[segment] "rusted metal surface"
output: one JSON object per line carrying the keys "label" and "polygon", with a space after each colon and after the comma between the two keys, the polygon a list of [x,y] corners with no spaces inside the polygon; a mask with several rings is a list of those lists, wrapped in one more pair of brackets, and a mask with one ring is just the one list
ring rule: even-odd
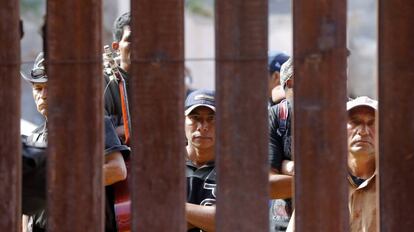
{"label": "rusted metal surface", "polygon": [[47,1],[47,14],[48,26],[47,30],[48,42],[47,66],[49,79],[48,86],[49,143],[48,164],[48,211],[49,215],[48,230],[64,232],[97,231],[103,231],[103,198],[104,200],[102,171],[103,161],[103,97],[101,27],[101,0],[74,0],[72,1]]}
{"label": "rusted metal surface", "polygon": [[132,128],[131,139],[133,153],[131,158],[133,190],[132,197],[133,231],[185,231],[184,207],[185,197],[184,156],[185,149],[184,122],[184,62],[184,29],[183,0],[151,0],[138,0],[131,2],[132,21],[132,73],[129,90],[131,109]]}
{"label": "rusted metal surface", "polygon": [[294,118],[294,135],[295,187],[296,231],[348,231],[349,225],[347,204],[348,200],[347,169],[346,104],[346,1],[321,1],[297,0],[293,4],[294,68],[295,75]]}
{"label": "rusted metal surface", "polygon": [[268,217],[268,177],[267,146],[268,142],[267,93],[267,27],[268,5],[267,0],[224,0],[226,1],[216,1],[216,90],[217,117],[216,132],[217,137],[216,146],[216,159],[218,170],[216,225],[217,231],[267,231],[269,226]]}
{"label": "rusted metal surface", "polygon": [[413,21],[414,2],[406,0],[399,0],[390,2],[381,0],[379,4],[379,62],[378,66],[379,80],[379,159],[379,173],[380,179],[379,183],[380,221],[380,231],[412,231],[414,227],[414,213],[412,209],[414,190],[414,174],[413,170],[414,164],[414,93],[412,89],[414,77],[414,70],[412,62],[414,58],[414,33],[412,29]]}
{"label": "rusted metal surface", "polygon": [[21,223],[21,212],[20,208],[21,190],[21,183],[20,179],[21,173],[21,154],[20,156],[21,146],[19,137],[20,97],[20,76],[19,72],[20,66],[20,40],[19,17],[19,2],[12,0],[3,1],[0,10],[0,36],[2,43],[7,46],[0,50],[0,92],[1,118],[2,129],[0,133],[0,139],[1,143],[0,150],[0,186],[2,186],[0,193],[0,227],[2,231],[20,231]]}

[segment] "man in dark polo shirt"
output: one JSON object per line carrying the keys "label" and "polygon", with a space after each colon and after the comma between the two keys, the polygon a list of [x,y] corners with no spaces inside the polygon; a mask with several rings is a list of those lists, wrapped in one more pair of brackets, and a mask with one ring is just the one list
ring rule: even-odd
{"label": "man in dark polo shirt", "polygon": [[216,186],[215,151],[215,104],[214,91],[204,90],[196,90],[189,94],[185,102],[185,133],[187,141],[186,152],[186,160],[187,194],[186,213],[186,217],[188,225],[188,231],[211,231],[215,229],[215,217]]}

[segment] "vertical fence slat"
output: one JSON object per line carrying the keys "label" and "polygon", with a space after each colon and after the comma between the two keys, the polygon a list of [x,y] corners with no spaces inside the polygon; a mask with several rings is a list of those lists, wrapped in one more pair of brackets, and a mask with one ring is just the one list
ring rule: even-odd
{"label": "vertical fence slat", "polygon": [[0,9],[0,35],[2,43],[7,46],[0,50],[0,103],[2,111],[0,119],[3,126],[0,135],[1,146],[0,147],[0,186],[2,186],[0,193],[0,197],[1,201],[0,206],[0,228],[5,231],[18,231],[20,227],[20,198],[21,184],[20,180],[21,160],[20,152],[21,148],[19,136],[20,98],[20,76],[19,72],[20,66],[20,51],[19,18],[19,1],[8,0],[10,1],[2,1],[2,6]]}
{"label": "vertical fence slat", "polygon": [[218,169],[217,202],[216,227],[217,231],[267,231],[269,226],[267,213],[268,191],[268,182],[267,145],[268,141],[267,114],[267,66],[267,26],[268,4],[266,0],[227,0],[223,1],[216,1],[216,89],[217,119],[216,132],[217,136],[216,147],[216,158]]}
{"label": "vertical fence slat", "polygon": [[295,76],[294,117],[294,156],[296,169],[295,188],[296,227],[297,231],[348,231],[348,223],[349,213],[347,209],[348,195],[347,171],[346,102],[346,1],[308,1],[298,0],[293,3],[294,63]]}
{"label": "vertical fence slat", "polygon": [[103,231],[103,186],[102,169],[104,152],[103,151],[103,97],[101,31],[101,0],[73,0],[71,1],[47,1],[48,39],[48,55],[47,64],[49,80],[48,85],[49,143],[48,166],[48,211],[49,215],[48,230],[64,232],[97,231]]}
{"label": "vertical fence slat", "polygon": [[412,89],[414,77],[414,70],[412,62],[414,58],[414,32],[412,28],[414,17],[414,2],[406,0],[398,0],[396,1],[379,1],[379,82],[379,173],[380,177],[379,186],[379,193],[381,231],[411,231],[414,226],[414,214],[412,210],[414,190],[414,174],[413,170],[414,164],[414,93]]}
{"label": "vertical fence slat", "polygon": [[132,73],[130,84],[132,131],[132,174],[133,188],[132,195],[133,231],[185,231],[184,210],[185,195],[184,156],[185,152],[184,121],[184,97],[184,16],[183,11],[184,5],[182,0],[151,0],[138,0],[131,2],[132,20]]}

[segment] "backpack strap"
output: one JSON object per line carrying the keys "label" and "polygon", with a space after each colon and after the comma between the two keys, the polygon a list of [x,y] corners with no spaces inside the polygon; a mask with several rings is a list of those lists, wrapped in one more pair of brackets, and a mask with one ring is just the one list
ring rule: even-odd
{"label": "backpack strap", "polygon": [[279,127],[277,130],[277,132],[279,136],[283,136],[285,133],[287,129],[287,121],[289,112],[288,107],[288,103],[286,99],[283,99],[278,105],[278,119]]}

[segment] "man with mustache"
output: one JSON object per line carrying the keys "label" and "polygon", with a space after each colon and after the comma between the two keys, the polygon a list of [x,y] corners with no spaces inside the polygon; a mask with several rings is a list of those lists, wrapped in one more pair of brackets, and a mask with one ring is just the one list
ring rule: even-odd
{"label": "man with mustache", "polygon": [[[46,184],[46,161],[47,159],[45,150],[48,144],[47,122],[48,116],[48,77],[45,67],[45,58],[41,52],[36,59],[30,76],[21,75],[24,79],[32,84],[33,96],[37,109],[45,118],[44,124],[34,130],[32,134],[22,140],[23,165],[23,173],[22,177],[23,181],[22,196],[22,212],[30,217],[30,225],[27,231],[38,232],[46,231]],[[105,118],[105,151],[103,171],[103,177],[106,191],[110,191],[111,185],[126,178],[126,168],[123,157],[129,155],[129,148],[121,144],[117,136],[114,128],[109,118]],[[116,231],[116,227],[113,212],[113,202],[106,194],[105,231]]]}
{"label": "man with mustache", "polygon": [[[215,155],[215,95],[214,91],[206,90],[195,90],[188,95],[185,102],[185,133],[187,141],[186,152],[187,201],[186,206],[186,217],[189,231],[193,232],[206,231],[215,231],[216,182]],[[287,197],[290,192],[291,176],[280,176],[276,177],[269,177],[269,183],[272,197],[277,198],[282,198]],[[289,189],[288,194],[280,189]]]}
{"label": "man with mustache", "polygon": [[[377,232],[376,219],[377,210],[376,203],[377,194],[376,189],[376,158],[377,154],[376,147],[376,131],[375,124],[378,107],[378,102],[365,96],[362,96],[347,102],[348,121],[347,122],[348,148],[348,163],[349,199],[348,205],[350,214],[350,232],[357,232],[363,231],[370,232]],[[294,215],[289,225],[288,232],[294,231]]]}
{"label": "man with mustache", "polygon": [[186,216],[188,227],[188,231],[214,231],[215,227],[216,181],[215,156],[215,100],[214,91],[204,90],[195,90],[187,96],[185,103],[185,135],[187,140],[186,153],[187,200],[186,207]]}
{"label": "man with mustache", "polygon": [[348,120],[347,126],[348,144],[348,166],[349,174],[348,179],[350,184],[349,201],[350,223],[350,231],[355,232],[359,231],[376,232],[376,194],[376,157],[377,153],[376,148],[376,130],[375,125],[378,102],[367,97],[363,96],[347,102]]}

